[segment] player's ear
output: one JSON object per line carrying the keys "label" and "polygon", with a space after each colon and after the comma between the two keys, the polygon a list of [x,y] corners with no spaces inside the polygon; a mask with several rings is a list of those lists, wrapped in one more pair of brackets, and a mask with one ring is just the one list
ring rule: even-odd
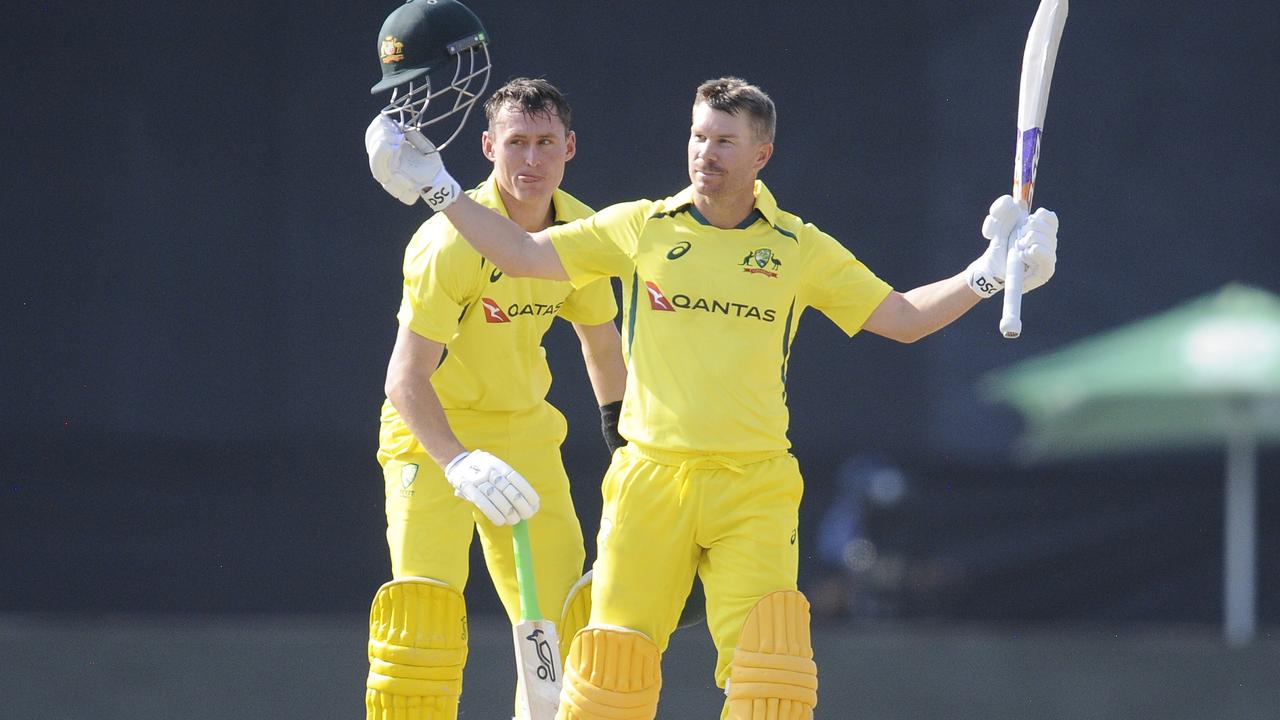
{"label": "player's ear", "polygon": [[496,160],[493,147],[493,139],[489,131],[483,131],[481,136],[482,150],[483,155],[491,162]]}
{"label": "player's ear", "polygon": [[566,140],[566,161],[570,160],[576,155],[576,135],[574,131],[570,130],[568,133]]}
{"label": "player's ear", "polygon": [[770,160],[773,153],[774,147],[772,142],[758,144],[756,151],[756,156],[754,164],[754,168],[758,172],[764,168]]}

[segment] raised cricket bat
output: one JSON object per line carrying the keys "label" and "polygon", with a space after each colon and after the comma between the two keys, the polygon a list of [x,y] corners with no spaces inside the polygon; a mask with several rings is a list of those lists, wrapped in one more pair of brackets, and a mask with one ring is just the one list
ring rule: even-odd
{"label": "raised cricket bat", "polygon": [[558,706],[561,683],[561,665],[558,635],[554,622],[543,618],[538,603],[527,520],[513,525],[513,539],[520,604],[520,621],[512,628],[518,677],[517,694],[518,713],[521,720],[554,720]]}
{"label": "raised cricket bat", "polygon": [[[1049,92],[1060,40],[1068,13],[1068,0],[1041,0],[1029,32],[1022,62],[1017,122],[1017,133],[1012,196],[1025,210],[1030,211]],[[1002,315],[998,328],[1005,338],[1017,338],[1021,332],[1021,306],[1024,266],[1011,246],[1007,262]]]}

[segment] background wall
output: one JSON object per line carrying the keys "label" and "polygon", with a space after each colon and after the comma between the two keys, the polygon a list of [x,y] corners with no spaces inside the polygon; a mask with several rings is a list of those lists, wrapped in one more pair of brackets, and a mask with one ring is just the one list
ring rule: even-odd
{"label": "background wall", "polygon": [[[0,46],[0,178],[0,611],[26,613],[360,613],[387,572],[379,474],[373,459],[383,374],[394,335],[402,247],[427,210],[400,206],[368,178],[361,132],[385,99],[367,93],[378,77],[375,31],[395,3],[40,3],[7,8]],[[1220,613],[1221,458],[1211,453],[1022,468],[1008,459],[1018,419],[980,399],[974,385],[984,373],[1172,306],[1235,280],[1280,292],[1274,217],[1280,194],[1277,152],[1280,9],[1266,1],[1146,3],[1076,3],[1058,60],[1036,199],[1062,216],[1059,275],[1024,303],[1025,336],[1013,343],[997,336],[998,304],[986,303],[947,330],[910,347],[863,335],[850,341],[816,312],[805,319],[790,368],[791,437],[807,476],[802,584],[816,594],[825,572],[811,548],[842,460],[876,451],[905,470],[906,501],[868,517],[882,556],[894,558],[901,573],[874,586],[875,603],[834,612],[850,620],[1216,624]],[[511,3],[471,0],[493,37],[494,85],[517,75],[545,76],[567,91],[580,143],[566,186],[592,205],[671,194],[687,184],[682,155],[693,88],[705,78],[735,73],[763,85],[781,109],[776,156],[763,175],[785,207],[835,235],[883,277],[903,290],[957,272],[984,247],[978,228],[990,200],[1009,189],[1019,59],[1035,2],[910,0],[853,3],[569,2]],[[588,534],[593,533],[605,456],[573,333],[560,327],[545,340],[557,380],[551,396],[572,422],[565,450]],[[1280,497],[1273,451],[1261,461],[1259,607],[1268,638],[1280,617]],[[475,119],[447,162],[465,185],[485,177]],[[491,613],[497,604],[479,574],[468,599],[475,614]]]}

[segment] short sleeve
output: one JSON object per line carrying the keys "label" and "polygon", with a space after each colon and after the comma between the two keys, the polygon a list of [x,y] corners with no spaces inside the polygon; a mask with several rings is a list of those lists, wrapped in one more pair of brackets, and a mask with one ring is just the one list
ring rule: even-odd
{"label": "short sleeve", "polygon": [[557,315],[570,322],[582,325],[600,325],[613,319],[617,313],[617,306],[611,282],[608,278],[601,278],[573,291],[565,300]]}
{"label": "short sleeve", "polygon": [[830,236],[809,226],[814,249],[806,277],[804,303],[822,312],[851,337],[859,331],[867,319],[892,291],[892,287],[878,277],[841,244]]}
{"label": "short sleeve", "polygon": [[638,239],[648,212],[653,203],[649,201],[636,201],[610,206],[589,217],[549,228],[548,233],[573,286],[580,289],[601,278],[627,276],[633,269]]}
{"label": "short sleeve", "polygon": [[421,227],[407,248],[404,263],[404,281],[401,305],[397,317],[401,325],[428,339],[446,344],[455,336],[464,309],[478,297],[482,258],[445,223],[433,228],[429,221]]}

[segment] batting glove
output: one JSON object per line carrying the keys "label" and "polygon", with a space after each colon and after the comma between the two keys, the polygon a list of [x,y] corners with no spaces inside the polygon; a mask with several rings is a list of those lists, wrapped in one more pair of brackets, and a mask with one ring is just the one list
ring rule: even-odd
{"label": "batting glove", "polygon": [[446,477],[455,490],[455,495],[472,503],[495,525],[511,525],[534,516],[539,507],[539,497],[526,480],[508,464],[482,449],[462,453],[449,462],[445,469]]}
{"label": "batting glove", "polygon": [[1011,236],[1022,222],[1027,218],[1026,213],[1010,195],[1004,195],[993,202],[982,226],[982,235],[990,241],[984,254],[971,263],[966,272],[970,288],[978,295],[983,298],[991,297],[1003,289],[1007,256]]}
{"label": "batting glove", "polygon": [[1024,265],[1024,293],[1034,290],[1047,282],[1056,271],[1058,219],[1054,212],[1041,208],[1032,213],[1015,233],[1017,239],[1014,245]]}
{"label": "batting glove", "polygon": [[405,131],[384,115],[377,115],[365,132],[365,143],[372,175],[388,193],[407,205],[412,205],[421,197],[434,212],[443,210],[460,196],[461,188],[445,169],[440,154],[425,136],[416,130]]}

